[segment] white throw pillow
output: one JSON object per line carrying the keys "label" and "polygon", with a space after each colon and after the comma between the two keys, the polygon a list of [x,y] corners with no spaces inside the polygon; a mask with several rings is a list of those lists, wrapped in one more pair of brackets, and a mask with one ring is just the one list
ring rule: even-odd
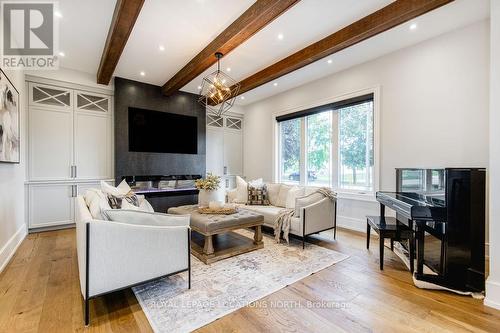
{"label": "white throw pillow", "polygon": [[128,193],[132,190],[131,189],[127,182],[126,183],[125,179],[116,187],[115,187],[103,181],[100,182],[102,192],[105,194],[109,194],[116,197],[122,198]]}
{"label": "white throw pillow", "polygon": [[288,194],[288,192],[292,187],[292,186],[281,184],[278,196],[278,199],[276,203],[276,206],[285,208]]}
{"label": "white throw pillow", "polygon": [[300,217],[302,209],[303,208],[310,205],[315,203],[321,200],[326,197],[323,194],[316,192],[303,197],[299,198],[296,199],[295,206],[295,211],[294,215],[297,217]]}
{"label": "white throw pillow", "polygon": [[242,178],[238,176],[236,176],[236,196],[234,200],[233,198],[233,203],[240,203],[244,204],[247,202],[248,198],[248,185],[246,181]]}
{"label": "white throw pillow", "polygon": [[111,221],[120,222],[130,224],[138,225],[161,226],[184,226],[188,227],[190,224],[190,215],[177,215],[157,213],[144,212],[132,210],[114,210],[105,210],[104,215]]}
{"label": "white throw pillow", "polygon": [[248,182],[248,185],[254,187],[261,187],[265,184],[264,183],[262,178],[257,178],[259,179],[252,180]]}
{"label": "white throw pillow", "polygon": [[280,190],[281,184],[273,183],[269,183],[267,184],[266,184],[268,195],[269,201],[271,205],[276,206],[277,206],[279,192]]}
{"label": "white throw pillow", "polygon": [[101,190],[97,189],[90,189],[85,192],[84,197],[85,202],[88,208],[93,219],[100,220],[104,220],[107,218],[103,215],[103,211],[111,209],[110,205],[109,205],[107,197]]}
{"label": "white throw pillow", "polygon": [[295,208],[295,204],[296,198],[300,197],[304,195],[304,188],[298,187],[299,186],[294,186],[288,191],[287,195],[286,204],[286,208]]}

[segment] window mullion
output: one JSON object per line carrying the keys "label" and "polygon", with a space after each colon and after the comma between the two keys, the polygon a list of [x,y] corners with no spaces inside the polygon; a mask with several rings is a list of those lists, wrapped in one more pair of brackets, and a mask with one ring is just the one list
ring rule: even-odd
{"label": "window mullion", "polygon": [[306,131],[307,125],[307,118],[305,117],[301,119],[301,134],[300,157],[300,175],[299,184],[303,186],[307,186],[307,135]]}
{"label": "window mullion", "polygon": [[339,159],[340,161],[339,154],[340,151],[339,146],[339,118],[338,111],[332,111],[332,118],[331,151],[332,151],[331,156],[331,184],[334,189],[339,189]]}

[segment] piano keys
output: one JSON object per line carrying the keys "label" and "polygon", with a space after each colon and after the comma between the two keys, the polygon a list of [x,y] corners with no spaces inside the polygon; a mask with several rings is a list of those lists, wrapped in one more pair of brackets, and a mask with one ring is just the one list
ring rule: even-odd
{"label": "piano keys", "polygon": [[[485,280],[485,219],[486,173],[485,169],[475,168],[447,168],[442,171],[443,188],[438,188],[438,192],[428,191],[416,189],[416,192],[405,192],[401,182],[401,172],[406,169],[398,169],[398,192],[377,192],[376,197],[380,204],[381,210],[381,216],[385,216],[385,207],[396,211],[398,220],[415,230],[417,246],[417,271],[415,275],[418,280],[429,282],[453,289],[464,291],[483,291]],[[439,243],[437,255],[433,255],[429,250],[435,242],[430,242],[429,237],[433,238]],[[424,274],[423,269],[424,264],[434,270],[436,274]]]}

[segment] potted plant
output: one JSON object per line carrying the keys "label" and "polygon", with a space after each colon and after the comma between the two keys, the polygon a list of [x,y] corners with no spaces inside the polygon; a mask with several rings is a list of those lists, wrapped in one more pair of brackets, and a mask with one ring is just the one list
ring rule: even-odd
{"label": "potted plant", "polygon": [[[199,207],[208,207],[210,204],[210,202],[219,202],[220,193],[218,191],[220,187],[221,177],[208,172],[206,178],[200,179],[195,180],[195,187],[199,190],[198,203]],[[223,203],[221,200],[221,204]]]}

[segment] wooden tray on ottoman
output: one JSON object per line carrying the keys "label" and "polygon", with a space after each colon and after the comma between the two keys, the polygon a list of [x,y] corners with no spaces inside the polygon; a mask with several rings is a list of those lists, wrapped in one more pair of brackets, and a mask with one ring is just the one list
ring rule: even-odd
{"label": "wooden tray on ottoman", "polygon": [[[191,229],[195,232],[192,236],[191,246],[192,252],[196,257],[206,264],[208,264],[237,255],[263,248],[262,236],[262,232],[261,228],[264,222],[264,216],[255,213],[243,210],[231,215],[209,214],[203,214],[199,212],[196,205],[169,208],[168,213],[171,214],[191,215],[190,223]],[[254,238],[252,239],[233,232],[232,231],[246,228],[254,228]]]}

